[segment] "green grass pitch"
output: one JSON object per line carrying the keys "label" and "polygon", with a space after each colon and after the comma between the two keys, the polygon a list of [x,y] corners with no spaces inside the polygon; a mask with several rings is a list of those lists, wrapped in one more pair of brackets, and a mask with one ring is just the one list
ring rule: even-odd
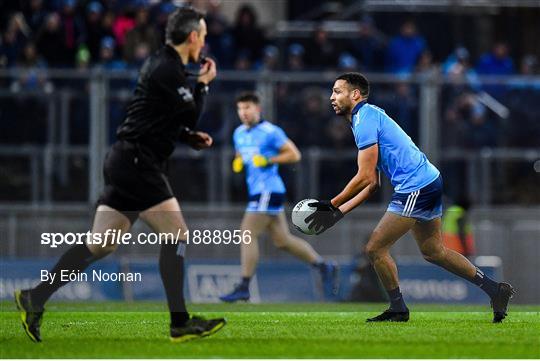
{"label": "green grass pitch", "polygon": [[489,307],[443,306],[412,305],[411,320],[404,324],[365,324],[365,318],[383,310],[386,305],[331,304],[256,305],[252,304],[222,305],[191,305],[192,312],[208,317],[227,317],[228,325],[214,336],[181,344],[174,344],[168,341],[168,314],[164,312],[161,303],[112,303],[66,304],[52,303],[45,315],[42,330],[43,343],[33,344],[24,333],[12,303],[2,302],[0,316],[0,357],[5,358],[540,358],[540,306],[511,306],[509,317],[501,324],[492,324]]}

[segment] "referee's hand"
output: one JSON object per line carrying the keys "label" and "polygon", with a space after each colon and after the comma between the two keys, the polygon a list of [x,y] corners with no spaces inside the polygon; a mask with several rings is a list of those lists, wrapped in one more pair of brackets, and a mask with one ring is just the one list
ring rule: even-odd
{"label": "referee's hand", "polygon": [[201,67],[200,72],[198,78],[198,82],[201,82],[205,84],[209,84],[216,76],[217,75],[217,71],[216,64],[214,60],[208,57],[207,57],[205,62]]}
{"label": "referee's hand", "polygon": [[187,142],[193,149],[200,150],[205,149],[211,147],[213,141],[212,137],[208,134],[204,132],[196,131],[194,131],[189,134],[187,138]]}

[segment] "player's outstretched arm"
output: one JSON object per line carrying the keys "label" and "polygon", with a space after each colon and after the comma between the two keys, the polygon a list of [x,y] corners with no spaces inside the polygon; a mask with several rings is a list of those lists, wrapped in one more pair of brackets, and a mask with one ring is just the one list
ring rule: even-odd
{"label": "player's outstretched arm", "polygon": [[379,188],[379,179],[376,167],[378,159],[378,145],[374,144],[368,148],[363,149],[358,152],[357,163],[358,161],[358,173],[351,179],[342,192],[332,199],[331,202],[336,208],[337,206],[344,215],[362,203],[374,193]]}

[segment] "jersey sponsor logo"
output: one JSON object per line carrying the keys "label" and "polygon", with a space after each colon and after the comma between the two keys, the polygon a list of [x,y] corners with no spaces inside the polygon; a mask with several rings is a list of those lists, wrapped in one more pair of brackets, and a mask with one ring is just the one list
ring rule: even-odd
{"label": "jersey sponsor logo", "polygon": [[189,102],[193,101],[194,98],[189,88],[181,87],[177,89],[178,93],[181,95],[184,102]]}

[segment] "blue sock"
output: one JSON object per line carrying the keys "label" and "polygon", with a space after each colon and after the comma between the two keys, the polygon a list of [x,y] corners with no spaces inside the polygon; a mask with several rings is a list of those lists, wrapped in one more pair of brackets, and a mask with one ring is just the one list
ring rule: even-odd
{"label": "blue sock", "polygon": [[398,312],[404,312],[408,310],[403,299],[403,297],[400,291],[399,287],[395,288],[397,289],[389,290],[386,292],[388,293],[390,300],[390,310]]}
{"label": "blue sock", "polygon": [[240,287],[243,289],[249,289],[249,285],[250,283],[251,277],[242,277],[241,284],[240,282]]}
{"label": "blue sock", "polygon": [[491,279],[487,276],[478,268],[476,270],[476,274],[472,281],[471,282],[475,284],[481,288],[490,298],[492,298],[497,294],[499,286],[499,284],[495,281]]}

